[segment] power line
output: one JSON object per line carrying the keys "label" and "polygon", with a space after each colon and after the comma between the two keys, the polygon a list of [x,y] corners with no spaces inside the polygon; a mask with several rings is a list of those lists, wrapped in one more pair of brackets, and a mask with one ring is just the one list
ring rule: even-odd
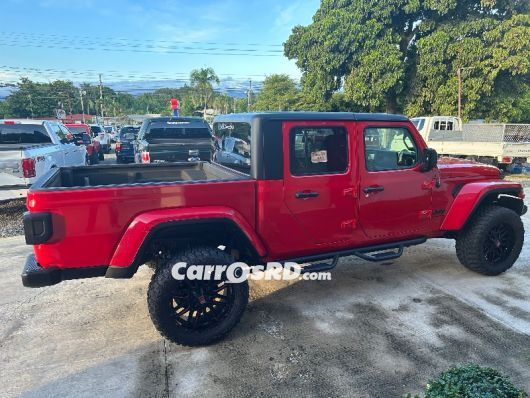
{"label": "power line", "polygon": [[228,42],[196,41],[186,41],[154,39],[138,39],[132,38],[95,36],[71,35],[46,34],[26,32],[1,31],[0,34],[3,37],[13,36],[17,37],[36,38],[42,39],[44,37],[59,39],[63,39],[69,42],[73,40],[83,40],[83,39],[103,42],[116,41],[132,43],[166,43],[173,44],[177,43],[184,44],[219,45],[236,45],[269,47],[283,47],[283,44],[271,43],[255,43],[233,42]]}
{"label": "power line", "polygon": [[98,51],[109,52],[119,52],[142,53],[172,54],[199,55],[222,56],[236,56],[259,57],[280,57],[284,55],[278,54],[233,53],[229,52],[225,53],[221,52],[201,52],[179,51],[165,51],[143,50],[131,49],[109,48],[84,47],[70,46],[39,45],[35,44],[8,44],[0,42],[0,46],[6,47],[29,48],[57,49],[62,50]]}
{"label": "power line", "polygon": [[[85,70],[73,69],[38,68],[26,67],[21,67],[5,65],[0,65],[0,70],[8,70],[18,72],[33,72],[41,74],[58,74],[62,75],[67,74],[78,76],[92,76],[97,78],[98,74],[102,73],[106,76],[127,78],[154,79],[163,77],[170,80],[174,80],[179,77],[185,76],[189,77],[189,72],[168,72],[154,71],[150,72],[134,71],[121,71],[111,70],[105,71],[90,69]],[[237,79],[238,78],[248,80],[249,77],[265,77],[272,73],[252,74],[241,74],[219,73],[217,76]],[[288,76],[294,80],[299,80],[292,76]],[[189,80],[188,78],[183,80]]]}

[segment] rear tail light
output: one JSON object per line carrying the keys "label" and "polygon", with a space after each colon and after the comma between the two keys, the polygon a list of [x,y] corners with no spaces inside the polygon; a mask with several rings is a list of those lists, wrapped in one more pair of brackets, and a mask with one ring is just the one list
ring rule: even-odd
{"label": "rear tail light", "polygon": [[146,151],[144,151],[141,153],[141,157],[142,163],[150,163],[150,153]]}
{"label": "rear tail light", "polygon": [[520,192],[519,190],[518,196],[519,198],[524,200],[525,198],[525,194],[523,190],[521,190]]}
{"label": "rear tail light", "polygon": [[4,124],[13,125],[16,123],[13,121],[5,121]]}
{"label": "rear tail light", "polygon": [[115,145],[115,151],[117,152],[121,151],[121,143],[119,142],[118,141]]}
{"label": "rear tail light", "polygon": [[35,161],[33,158],[27,158],[22,160],[22,169],[24,178],[31,178],[36,176]]}
{"label": "rear tail light", "polygon": [[513,158],[511,157],[502,157],[502,163],[505,164],[511,164],[513,160]]}

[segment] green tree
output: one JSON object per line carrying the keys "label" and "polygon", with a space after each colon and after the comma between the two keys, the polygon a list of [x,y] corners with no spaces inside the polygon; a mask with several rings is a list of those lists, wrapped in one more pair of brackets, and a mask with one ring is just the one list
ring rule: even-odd
{"label": "green tree", "polygon": [[323,0],[310,26],[296,26],[284,46],[286,57],[295,60],[303,73],[302,86],[304,102],[316,110],[325,110],[334,93],[343,89],[346,99],[369,110],[393,112],[407,110],[410,114],[433,113],[456,113],[457,68],[472,67],[464,84],[466,115],[480,116],[496,112],[490,108],[497,98],[515,97],[528,79],[530,59],[529,2],[525,0]]}
{"label": "green tree", "polygon": [[288,111],[297,109],[298,97],[298,90],[294,81],[287,74],[273,74],[265,78],[262,89],[258,95],[256,101],[253,106],[253,109],[257,111]]}
{"label": "green tree", "polygon": [[209,68],[204,68],[192,70],[190,77],[191,85],[194,90],[198,100],[202,106],[204,111],[203,115],[206,115],[206,110],[210,101],[214,97],[213,83],[219,84],[221,82],[212,67],[207,67]]}

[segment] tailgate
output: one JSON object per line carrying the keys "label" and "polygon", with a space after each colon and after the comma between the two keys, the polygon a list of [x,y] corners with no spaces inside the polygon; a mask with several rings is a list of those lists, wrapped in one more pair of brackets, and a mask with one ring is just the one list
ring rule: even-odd
{"label": "tailgate", "polygon": [[25,183],[22,172],[21,160],[22,156],[22,148],[18,145],[0,145],[0,186],[7,186],[24,185]]}
{"label": "tailgate", "polygon": [[149,151],[151,161],[166,161],[170,162],[196,160],[196,158],[200,158],[200,160],[209,161],[211,156],[211,142],[209,139],[199,140],[186,140],[164,139],[157,139],[155,140],[149,141]]}

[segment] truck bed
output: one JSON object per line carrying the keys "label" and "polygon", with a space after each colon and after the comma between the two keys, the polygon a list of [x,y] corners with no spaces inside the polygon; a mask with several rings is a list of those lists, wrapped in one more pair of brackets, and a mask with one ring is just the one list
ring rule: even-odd
{"label": "truck bed", "polygon": [[41,180],[34,184],[32,190],[63,189],[71,189],[91,187],[101,187],[146,184],[166,184],[182,182],[237,180],[247,178],[245,175],[219,165],[203,162],[191,163],[154,164],[107,165],[80,167],[66,167],[54,170],[49,173]]}
{"label": "truck bed", "polygon": [[[44,212],[52,214],[53,226],[53,239],[46,244],[33,246],[37,261],[43,267],[73,268],[110,265],[112,256],[125,231],[137,216],[146,212],[180,208],[201,207],[226,208],[236,212],[254,228],[255,222],[255,203],[256,181],[245,175],[215,164],[197,162],[181,164],[147,164],[69,167],[52,170],[28,190],[27,202],[30,212]],[[91,250],[91,256],[80,255],[80,250]]]}

